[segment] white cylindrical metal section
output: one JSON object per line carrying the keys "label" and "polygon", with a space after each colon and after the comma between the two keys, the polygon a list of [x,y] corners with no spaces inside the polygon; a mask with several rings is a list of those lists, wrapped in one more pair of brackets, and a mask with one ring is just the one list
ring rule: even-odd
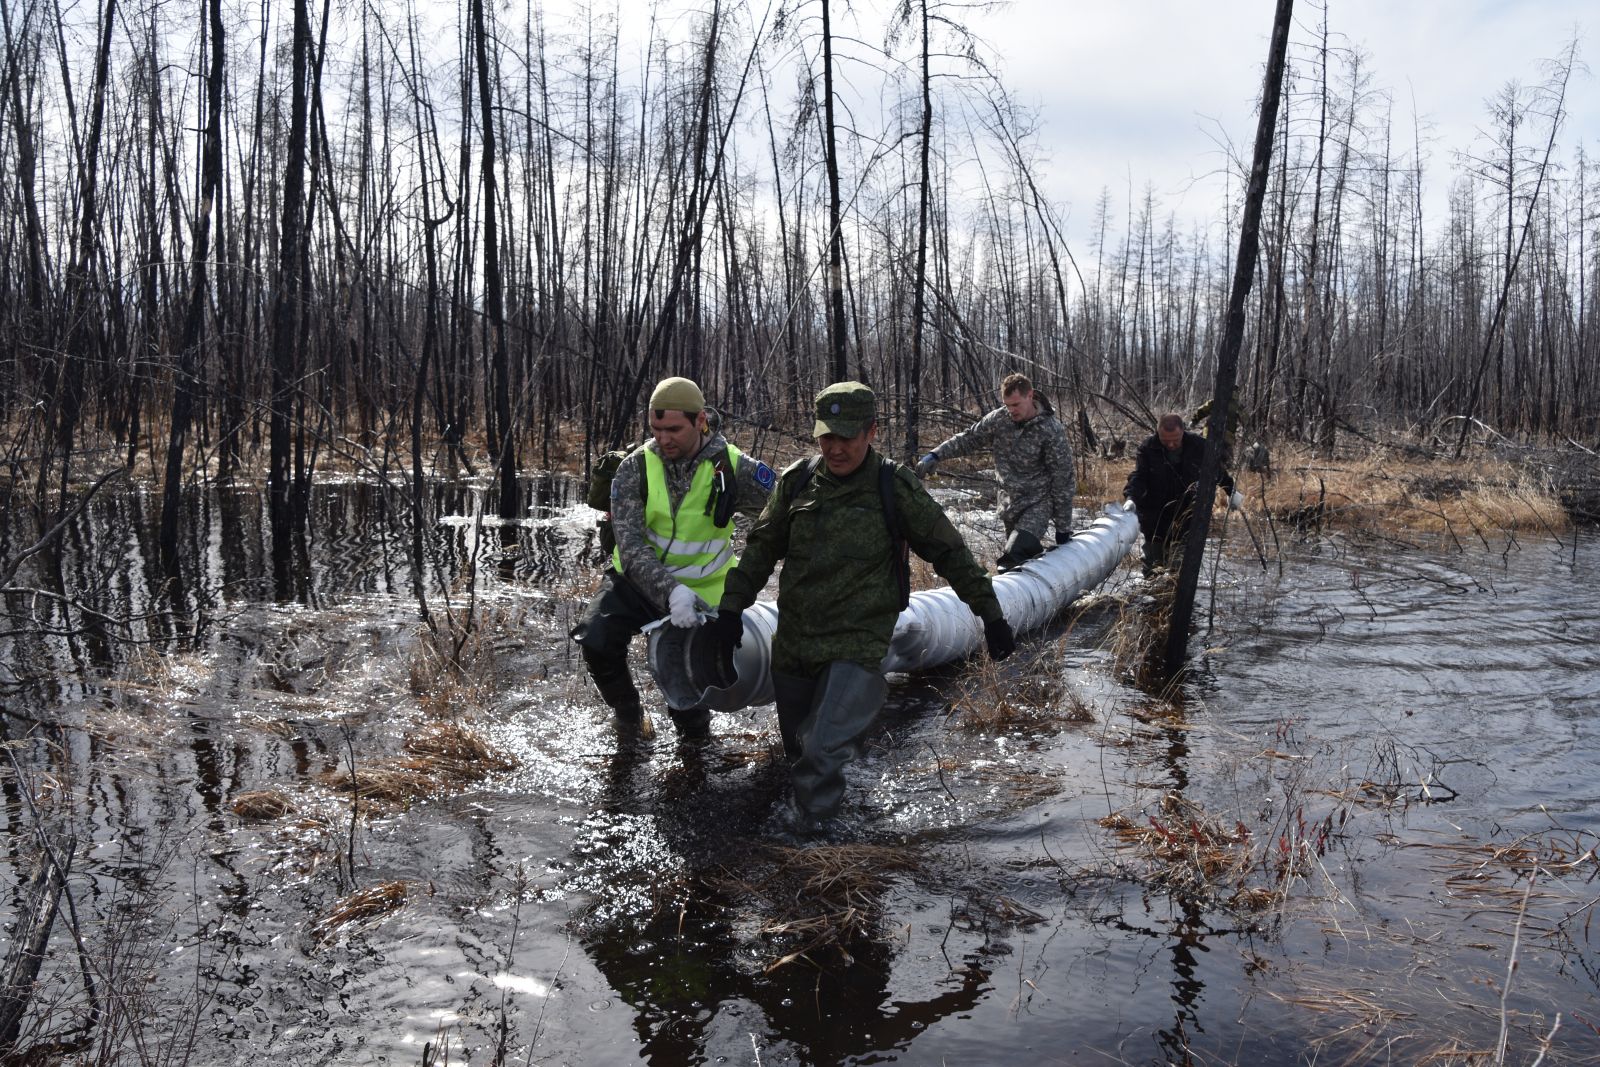
{"label": "white cylindrical metal section", "polygon": [[[1139,530],[1136,516],[1119,505],[1107,505],[1102,517],[1083,530],[1075,531],[1071,540],[993,579],[993,586],[1007,620],[1018,635],[1039,627],[1087,590],[1101,583],[1136,544]],[[916,593],[897,622],[890,649],[881,666],[884,673],[925,669],[972,654],[983,642],[982,623],[952,590],[948,587]]]}
{"label": "white cylindrical metal section", "polygon": [[[777,625],[777,606],[769,602],[758,602],[744,611],[744,639],[735,656],[736,682],[719,688],[711,644],[703,629],[660,625],[649,633],[649,665],[672,708],[704,707],[727,711],[772,702],[771,641]],[[1137,542],[1139,530],[1136,514],[1123,505],[1109,504],[1101,517],[1084,530],[1076,531],[1070,541],[992,580],[1007,622],[1020,634],[1041,626],[1080,595],[1105,580]],[[896,624],[889,651],[879,668],[885,673],[921,670],[970,655],[983,643],[982,623],[949,587],[915,592]]]}

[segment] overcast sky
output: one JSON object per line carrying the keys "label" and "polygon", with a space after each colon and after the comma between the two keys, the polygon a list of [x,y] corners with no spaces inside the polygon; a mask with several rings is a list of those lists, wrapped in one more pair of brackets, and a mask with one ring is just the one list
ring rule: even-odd
{"label": "overcast sky", "polygon": [[[1136,198],[1149,180],[1168,208],[1180,214],[1210,214],[1222,201],[1215,181],[1192,182],[1220,166],[1219,128],[1247,157],[1254,137],[1254,116],[1274,6],[1271,0],[1120,0],[1086,3],[1069,0],[1018,0],[1006,9],[971,20],[1000,53],[1005,82],[1022,101],[1038,108],[1049,162],[1045,172],[1053,197],[1071,209],[1070,231],[1082,242],[1101,188],[1108,185],[1120,213],[1131,180]],[[1374,87],[1390,91],[1398,136],[1409,142],[1413,109],[1432,129],[1430,198],[1440,219],[1454,151],[1470,147],[1476,129],[1485,124],[1485,101],[1512,78],[1530,84],[1542,80],[1540,61],[1559,55],[1577,33],[1580,60],[1592,57],[1600,15],[1597,0],[1330,0],[1330,43],[1358,46],[1366,55]],[[1600,85],[1592,75],[1578,75],[1568,89],[1569,116],[1561,139],[1570,158],[1580,137],[1592,159],[1600,156]],[[1313,40],[1321,19],[1320,9],[1297,2],[1294,41]]]}
{"label": "overcast sky", "polygon": [[[981,13],[963,0],[948,0],[946,9],[995,49],[1005,86],[1038,114],[1041,186],[1066,217],[1068,238],[1085,250],[1101,188],[1109,189],[1116,218],[1124,217],[1130,188],[1136,200],[1149,182],[1164,209],[1184,220],[1217,217],[1223,204],[1221,139],[1232,143],[1241,158],[1249,155],[1275,0],[1016,0]],[[1414,113],[1423,121],[1428,215],[1441,223],[1457,152],[1472,148],[1475,132],[1488,123],[1485,102],[1513,78],[1529,85],[1544,80],[1542,61],[1557,57],[1576,36],[1581,64],[1600,47],[1600,0],[1329,0],[1330,47],[1360,49],[1374,89],[1392,98],[1396,155],[1410,153]],[[653,7],[661,35],[682,42],[712,0],[582,0],[583,6],[619,10],[625,39],[639,52]],[[1569,86],[1562,158],[1570,160],[1580,139],[1591,157],[1600,158],[1600,81],[1580,71]],[[864,41],[843,50],[866,56],[894,0],[854,0],[848,5],[833,0],[840,34],[859,33]],[[1299,0],[1291,46],[1306,47],[1319,33],[1321,9]],[[747,27],[783,0],[725,3]],[[867,116],[868,105],[852,106],[851,115],[865,127],[892,120]],[[581,0],[545,0],[548,9],[573,14]],[[818,5],[800,4],[801,12],[814,21]],[[870,80],[845,73],[859,92]],[[786,93],[781,77],[773,92]]]}

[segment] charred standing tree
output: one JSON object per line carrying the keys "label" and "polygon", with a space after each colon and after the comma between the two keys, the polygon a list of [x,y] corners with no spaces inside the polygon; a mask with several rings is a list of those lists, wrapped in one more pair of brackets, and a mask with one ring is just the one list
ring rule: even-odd
{"label": "charred standing tree", "polygon": [[[116,23],[115,0],[107,0],[99,22],[101,33],[97,49],[88,129],[79,159],[78,180],[79,212],[74,250],[68,266],[65,308],[68,338],[53,389],[49,389],[48,417],[54,420],[54,444],[61,461],[59,509],[65,510],[73,445],[83,404],[86,365],[101,356],[102,315],[96,308],[101,292],[93,284],[99,249],[98,163],[106,103],[113,29]],[[40,467],[40,501],[44,500],[49,455]]]}
{"label": "charred standing tree", "polygon": [[[1503,353],[1503,329],[1518,268],[1529,236],[1535,226],[1535,216],[1552,162],[1557,135],[1565,119],[1565,95],[1571,72],[1576,61],[1576,45],[1574,41],[1558,64],[1551,84],[1546,91],[1550,97],[1549,132],[1543,156],[1537,168],[1533,189],[1529,195],[1521,231],[1513,250],[1511,204],[1514,198],[1515,186],[1511,179],[1509,162],[1506,182],[1508,207],[1504,277],[1474,374],[1466,408],[1454,454],[1458,459],[1462,454],[1472,425],[1480,407],[1483,383],[1490,359],[1497,351]],[[1508,160],[1514,160],[1514,152],[1508,147]]]}
{"label": "charred standing tree", "polygon": [[1236,370],[1245,327],[1245,307],[1253,280],[1257,258],[1260,218],[1268,180],[1277,110],[1279,106],[1287,41],[1293,13],[1293,0],[1277,0],[1252,163],[1246,195],[1224,335],[1218,356],[1205,456],[1196,493],[1196,502],[1177,585],[1166,646],[1166,670],[1169,677],[1176,676],[1184,661],[1194,601],[1226,431],[1227,417],[1234,394]]}
{"label": "charred standing tree", "polygon": [[[17,210],[21,216],[23,245],[20,255],[26,311],[20,317],[13,312],[16,349],[30,351],[37,346],[39,333],[47,319],[47,275],[44,238],[37,191],[38,159],[33,140],[31,116],[22,92],[25,68],[38,65],[37,52],[25,55],[20,30],[13,30],[10,3],[2,3],[0,7],[0,27],[4,30],[6,47],[3,78],[4,100],[11,113],[0,125],[9,128],[15,141],[16,158],[12,169]],[[12,396],[19,383],[22,368],[18,367],[12,382],[5,383]],[[31,353],[26,362],[33,363]]]}
{"label": "charred standing tree", "polygon": [[842,381],[848,378],[847,349],[848,345],[843,276],[843,254],[841,220],[842,209],[840,193],[833,83],[833,40],[831,20],[831,0],[822,0],[822,33],[824,96],[824,145],[828,191],[828,311],[831,381]]}
{"label": "charred standing tree", "polygon": [[274,578],[279,597],[288,595],[293,531],[292,420],[297,393],[298,353],[303,296],[304,181],[307,162],[308,90],[309,57],[312,41],[307,0],[294,0],[291,115],[285,168],[273,316],[270,403],[269,512],[273,533]]}
{"label": "charred standing tree", "polygon": [[[678,309],[698,258],[703,238],[704,217],[711,191],[706,169],[707,149],[713,118],[714,76],[720,41],[721,11],[720,2],[712,5],[696,108],[693,146],[685,163],[691,170],[683,211],[683,228],[678,239],[667,290],[641,359],[627,388],[613,400],[612,426],[625,426],[650,367],[665,364],[678,321]],[[698,354],[690,351],[689,358],[698,358]]]}
{"label": "charred standing tree", "polygon": [[179,578],[177,544],[185,449],[197,390],[196,370],[210,288],[209,259],[211,238],[211,221],[216,210],[222,181],[222,149],[221,126],[225,45],[221,0],[207,0],[207,21],[202,38],[210,43],[210,60],[206,83],[206,118],[201,147],[201,183],[198,206],[193,223],[193,263],[189,296],[178,344],[178,359],[165,467],[159,539],[163,573],[170,581]]}
{"label": "charred standing tree", "polygon": [[512,412],[510,360],[506,339],[497,209],[498,203],[496,168],[497,142],[489,63],[488,37],[483,0],[471,0],[471,14],[475,47],[482,138],[481,157],[485,307],[488,318],[494,410],[498,447],[499,516],[507,520],[518,515],[517,448]]}
{"label": "charred standing tree", "polygon": [[930,62],[929,17],[927,0],[920,0],[920,83],[922,104],[919,149],[919,178],[916,258],[913,277],[911,365],[906,376],[906,456],[913,459],[920,454],[920,388],[924,358],[924,319],[926,311],[926,289],[928,226],[931,193],[930,150],[933,115]]}

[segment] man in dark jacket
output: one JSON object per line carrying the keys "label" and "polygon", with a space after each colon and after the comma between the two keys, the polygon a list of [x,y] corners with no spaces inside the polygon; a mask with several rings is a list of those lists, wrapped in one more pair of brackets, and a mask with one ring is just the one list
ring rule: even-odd
{"label": "man in dark jacket", "polygon": [[[871,447],[877,433],[874,393],[864,384],[845,381],[817,393],[814,431],[821,459],[799,461],[785,470],[751,532],[738,564],[727,574],[713,633],[727,657],[742,639],[742,613],[756,598],[781,559],[777,626],[772,643],[771,671],[782,740],[790,764],[797,820],[802,829],[814,829],[838,811],[844,788],[844,768],[888,693],[880,669],[904,603],[902,543],[928,561],[982,622],[989,654],[1003,660],[1014,648],[1014,638],[989,579],[943,511],[909,470],[880,457]],[[892,492],[895,532],[891,534],[884,494]]]}
{"label": "man in dark jacket", "polygon": [[[1142,443],[1137,452],[1135,467],[1124,489],[1124,496],[1135,504],[1144,538],[1144,562],[1146,574],[1167,565],[1174,549],[1181,550],[1195,503],[1195,495],[1206,444],[1204,436],[1186,431],[1182,417],[1168,413],[1159,420],[1157,432]],[[1229,506],[1236,509],[1242,506],[1243,500],[1227,470],[1219,470],[1217,486],[1229,493]]]}

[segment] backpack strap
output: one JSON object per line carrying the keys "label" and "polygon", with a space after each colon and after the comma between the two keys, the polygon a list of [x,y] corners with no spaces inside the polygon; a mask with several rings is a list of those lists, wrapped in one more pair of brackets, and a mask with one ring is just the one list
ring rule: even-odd
{"label": "backpack strap", "polygon": [[900,607],[902,611],[908,606],[910,595],[909,545],[903,533],[895,502],[894,483],[899,465],[884,457],[880,463],[879,490],[883,512],[891,544],[891,566],[900,594]]}
{"label": "backpack strap", "polygon": [[803,471],[797,480],[792,485],[788,491],[785,500],[786,504],[792,504],[792,502],[806,486],[815,474],[823,459],[819,453],[811,457],[806,463]]}

